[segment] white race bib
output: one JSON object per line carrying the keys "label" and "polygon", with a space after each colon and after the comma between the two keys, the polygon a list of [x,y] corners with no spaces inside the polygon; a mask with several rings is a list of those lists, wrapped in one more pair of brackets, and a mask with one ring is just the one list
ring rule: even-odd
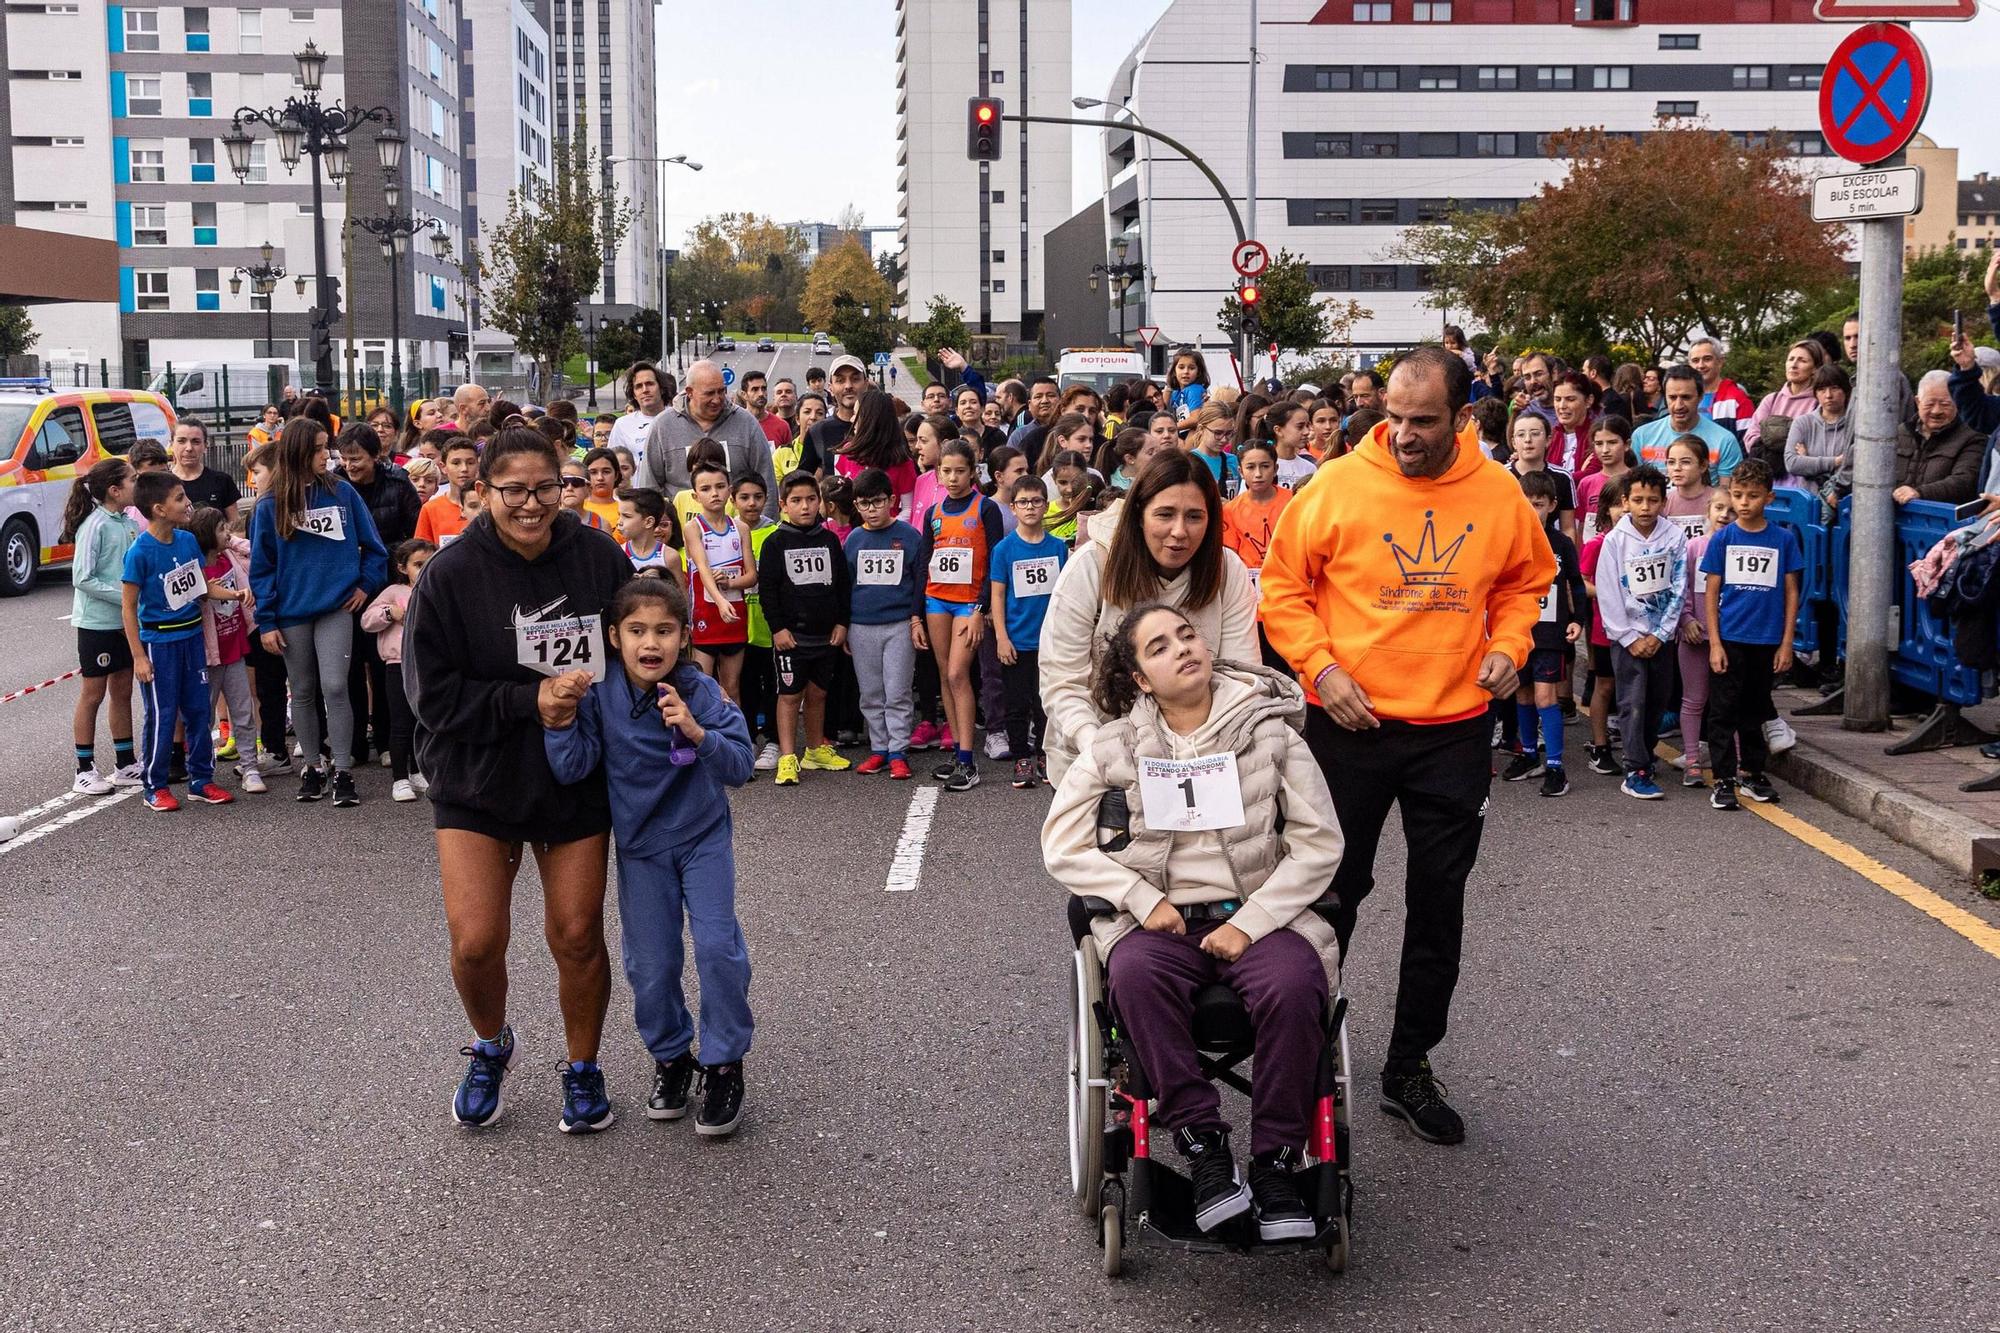
{"label": "white race bib", "polygon": [[[713,568],[712,573],[715,577],[719,586],[723,576],[735,577],[743,573],[741,564],[730,564]],[[741,604],[746,601],[746,592],[740,588],[728,587],[722,589],[722,596],[725,601]]]}
{"label": "white race bib", "polygon": [[1708,517],[1704,514],[1666,516],[1669,520],[1682,528],[1688,540],[1692,541],[1706,534],[1707,530],[1706,523]]}
{"label": "white race bib", "polygon": [[900,585],[903,577],[904,552],[898,548],[859,551],[857,559],[856,582],[858,586],[875,587]]}
{"label": "white race bib", "polygon": [[1059,558],[1053,556],[1017,561],[1012,565],[1011,594],[1019,599],[1049,597],[1060,566]]}
{"label": "white race bib", "polygon": [[1170,831],[1220,830],[1241,826],[1245,821],[1236,757],[1232,752],[1186,760],[1143,758],[1138,759],[1143,815],[1149,828]]}
{"label": "white race bib", "polygon": [[344,511],[338,506],[324,506],[305,510],[301,516],[296,531],[334,541],[343,541],[346,535]]}
{"label": "white race bib", "polygon": [[1732,545],[1728,548],[1724,584],[1760,588],[1776,588],[1778,581],[1779,553],[1776,549],[1754,546]]}
{"label": "white race bib", "polygon": [[1637,554],[1627,559],[1625,569],[1627,590],[1634,596],[1643,597],[1665,591],[1668,587],[1672,561],[1668,553]]}
{"label": "white race bib", "polygon": [[194,602],[205,592],[206,582],[201,563],[197,561],[189,561],[175,566],[161,575],[165,599],[169,611],[180,611]]}
{"label": "white race bib", "polygon": [[1254,591],[1261,593],[1261,567],[1252,568],[1246,566],[1246,573]]}
{"label": "white race bib", "polygon": [[515,626],[518,664],[545,676],[553,677],[576,670],[587,670],[594,681],[603,681],[605,670],[600,615],[592,614],[537,622]]}
{"label": "white race bib", "polygon": [[1553,583],[1551,587],[1539,600],[1540,613],[1538,618],[1541,623],[1554,623],[1558,618],[1558,585]]}
{"label": "white race bib", "polygon": [[438,538],[437,544],[440,550],[457,540],[460,534],[440,534]]}
{"label": "white race bib", "polygon": [[931,582],[942,585],[969,587],[973,581],[973,552],[969,547],[954,547],[935,548],[931,559],[929,573]]}
{"label": "white race bib", "polygon": [[800,585],[832,586],[831,553],[823,547],[788,549],[785,553],[787,574],[793,584]]}

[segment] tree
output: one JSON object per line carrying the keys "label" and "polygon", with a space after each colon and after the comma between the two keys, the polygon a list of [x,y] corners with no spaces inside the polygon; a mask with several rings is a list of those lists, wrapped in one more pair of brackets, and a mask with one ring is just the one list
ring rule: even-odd
{"label": "tree", "polygon": [[1653,356],[1678,348],[1698,329],[1733,341],[1748,341],[1791,316],[1808,296],[1845,274],[1841,228],[1810,219],[1810,182],[1781,150],[1777,131],[1744,145],[1722,131],[1661,127],[1637,138],[1584,129],[1552,135],[1550,152],[1571,162],[1570,173],[1509,214],[1454,210],[1439,227],[1413,228],[1388,257],[1432,269],[1431,304],[1460,306],[1512,340],[1576,354],[1623,341]]}
{"label": "tree", "polygon": [[[1257,308],[1262,344],[1276,343],[1280,350],[1304,357],[1324,347],[1349,341],[1355,323],[1373,317],[1371,312],[1350,299],[1344,302],[1321,302],[1317,293],[1305,259],[1286,250],[1273,259],[1259,278],[1260,298]],[[1223,303],[1217,314],[1218,326],[1233,338],[1241,337],[1243,312],[1239,299],[1231,294]]]}
{"label": "tree", "polygon": [[895,292],[872,263],[866,250],[857,239],[849,238],[822,252],[808,274],[800,307],[803,317],[815,327],[832,331],[837,304],[842,297],[856,306],[867,305],[877,314],[887,313],[895,299]]}
{"label": "tree", "polygon": [[907,335],[909,343],[930,358],[943,348],[962,350],[967,347],[969,336],[961,307],[941,296],[933,296],[928,303],[926,320],[908,327]]}
{"label": "tree", "polygon": [[893,351],[897,340],[896,321],[886,312],[886,307],[861,303],[843,295],[838,296],[830,317],[823,325],[834,340],[842,344],[844,351],[870,363],[878,353]]}
{"label": "tree", "polygon": [[876,268],[893,289],[900,290],[905,273],[905,265],[901,251],[886,250],[876,258]]}
{"label": "tree", "polygon": [[12,305],[0,305],[0,359],[24,355],[39,341],[39,333],[34,327],[25,307]]}
{"label": "tree", "polygon": [[551,180],[533,177],[509,193],[505,218],[495,230],[482,227],[483,249],[476,261],[485,322],[513,337],[519,351],[537,363],[548,378],[582,344],[576,325],[580,308],[599,288],[605,256],[614,253],[630,228],[634,209],[599,185],[601,165],[580,124],[578,133],[553,147]]}
{"label": "tree", "polygon": [[794,229],[753,213],[726,213],[702,220],[691,229],[674,269],[674,295],[679,308],[703,311],[712,303],[717,309],[717,326],[752,331],[790,330],[801,325],[798,305],[806,284],[805,239]]}

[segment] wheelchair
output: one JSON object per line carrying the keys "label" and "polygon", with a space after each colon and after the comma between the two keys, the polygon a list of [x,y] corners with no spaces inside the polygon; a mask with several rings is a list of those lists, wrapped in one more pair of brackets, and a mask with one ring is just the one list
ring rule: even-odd
{"label": "wheelchair", "polygon": [[[1089,925],[1094,919],[1116,915],[1116,908],[1101,898],[1071,896],[1066,907],[1074,952],[1068,1035],[1068,1123],[1071,1179],[1075,1201],[1085,1219],[1095,1224],[1106,1277],[1122,1274],[1125,1244],[1151,1238],[1170,1247],[1196,1252],[1321,1252],[1327,1268],[1344,1273],[1349,1259],[1353,1191],[1349,1155],[1350,1062],[1345,1018],[1346,998],[1336,990],[1329,1000],[1316,1084],[1313,1139],[1295,1179],[1317,1228],[1312,1240],[1264,1242],[1249,1211],[1204,1234],[1195,1224],[1192,1180],[1153,1155],[1149,1119],[1151,1093],[1135,1049],[1124,1037],[1106,992],[1104,963]],[[1192,1026],[1200,1066],[1210,1078],[1248,1096],[1252,1081],[1238,1068],[1253,1057],[1254,1028],[1239,994],[1219,982],[1203,988],[1195,997]],[[1310,908],[1331,926],[1336,903],[1329,897]]]}

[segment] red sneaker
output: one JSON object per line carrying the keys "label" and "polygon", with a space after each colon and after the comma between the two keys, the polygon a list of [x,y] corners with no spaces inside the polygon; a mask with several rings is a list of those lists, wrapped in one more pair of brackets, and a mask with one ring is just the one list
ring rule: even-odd
{"label": "red sneaker", "polygon": [[930,721],[918,722],[912,732],[909,742],[909,749],[913,751],[927,750],[936,746],[938,738],[938,727]]}
{"label": "red sneaker", "polygon": [[880,772],[884,769],[888,762],[885,755],[872,753],[854,766],[853,773],[861,775],[872,775]]}
{"label": "red sneaker", "polygon": [[888,760],[888,776],[893,780],[910,780],[913,775],[910,765],[902,758]]}
{"label": "red sneaker", "polygon": [[947,751],[954,751],[957,747],[951,727],[947,724],[941,728],[939,735],[938,748]]}
{"label": "red sneaker", "polygon": [[233,803],[236,797],[214,782],[190,782],[188,793],[190,799],[213,805],[223,805]]}
{"label": "red sneaker", "polygon": [[182,808],[169,789],[162,788],[146,795],[143,801],[148,809],[160,813],[177,812]]}

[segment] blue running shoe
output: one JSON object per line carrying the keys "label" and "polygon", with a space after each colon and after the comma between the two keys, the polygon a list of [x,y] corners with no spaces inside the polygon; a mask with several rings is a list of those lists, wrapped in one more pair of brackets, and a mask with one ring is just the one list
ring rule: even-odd
{"label": "blue running shoe", "polygon": [[564,1109],[560,1124],[562,1132],[572,1134],[590,1133],[609,1127],[616,1118],[606,1094],[603,1073],[595,1063],[575,1062],[561,1065],[561,1075],[565,1093]]}
{"label": "blue running shoe", "polygon": [[1663,799],[1664,794],[1661,788],[1657,785],[1649,771],[1639,771],[1630,774],[1625,778],[1621,790],[1628,796],[1643,800],[1656,800]]}
{"label": "blue running shoe", "polygon": [[453,1105],[453,1118],[459,1124],[477,1128],[490,1126],[500,1118],[503,1110],[502,1083],[514,1060],[516,1045],[512,1026],[503,1026],[500,1036],[492,1041],[478,1040],[472,1045],[461,1049],[461,1054],[469,1056],[469,1066],[457,1090]]}

